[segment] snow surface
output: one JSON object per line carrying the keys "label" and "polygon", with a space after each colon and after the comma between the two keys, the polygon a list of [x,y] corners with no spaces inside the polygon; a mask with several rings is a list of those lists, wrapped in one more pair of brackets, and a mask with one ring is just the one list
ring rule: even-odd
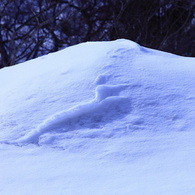
{"label": "snow surface", "polygon": [[195,194],[195,125],[194,121],[195,115],[195,59],[178,56],[142,47],[131,41],[122,39],[110,42],[89,42],[70,47],[55,53],[11,67],[0,70],[0,151],[0,194],[5,195],[35,195],[65,195],[84,195],[88,194],[101,195],[157,195],[189,195]]}

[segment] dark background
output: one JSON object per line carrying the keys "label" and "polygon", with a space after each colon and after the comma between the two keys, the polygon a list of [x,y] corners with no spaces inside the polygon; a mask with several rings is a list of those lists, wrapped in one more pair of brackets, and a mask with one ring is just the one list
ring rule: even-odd
{"label": "dark background", "polygon": [[122,38],[130,39],[144,46],[185,56],[195,56],[195,0],[89,0],[91,1],[82,0],[1,0],[0,5],[0,68],[6,67],[50,53],[81,42],[90,41],[107,41]]}

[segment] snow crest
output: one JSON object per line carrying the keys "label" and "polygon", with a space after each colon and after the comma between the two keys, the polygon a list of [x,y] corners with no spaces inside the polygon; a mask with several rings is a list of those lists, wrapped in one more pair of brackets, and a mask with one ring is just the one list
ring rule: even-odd
{"label": "snow crest", "polygon": [[102,84],[106,82],[104,75],[100,75],[96,80],[97,85],[95,89],[95,98],[89,102],[77,105],[69,109],[55,114],[45,120],[35,129],[28,133],[24,136],[16,141],[16,143],[30,143],[39,144],[39,138],[42,134],[47,133],[51,131],[60,132],[64,132],[71,131],[76,129],[89,128],[99,128],[107,123],[114,121],[112,120],[117,120],[122,117],[129,113],[131,109],[130,106],[130,102],[129,98],[121,96],[120,92],[126,89],[129,86],[126,84],[110,85]]}

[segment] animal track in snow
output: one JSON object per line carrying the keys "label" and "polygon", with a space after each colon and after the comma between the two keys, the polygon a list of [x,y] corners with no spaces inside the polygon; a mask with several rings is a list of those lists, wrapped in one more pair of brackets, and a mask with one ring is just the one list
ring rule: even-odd
{"label": "animal track in snow", "polygon": [[[129,98],[125,97],[119,95],[121,91],[122,91],[128,87],[128,85],[123,84],[119,85],[98,85],[95,90],[95,97],[92,101],[82,104],[76,106],[64,111],[55,114],[50,117],[42,122],[38,127],[27,134],[15,142],[20,143],[39,143],[39,138],[42,134],[47,133],[51,131],[62,132],[72,131],[72,130],[88,128],[100,128],[104,125],[113,121],[119,119],[123,117],[130,112],[131,108],[130,107],[130,102]],[[106,78],[102,76],[101,78]],[[98,83],[103,83],[102,81]]]}

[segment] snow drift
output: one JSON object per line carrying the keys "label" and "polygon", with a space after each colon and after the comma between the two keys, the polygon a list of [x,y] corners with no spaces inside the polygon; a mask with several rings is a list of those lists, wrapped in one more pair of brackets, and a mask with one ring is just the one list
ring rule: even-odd
{"label": "snow drift", "polygon": [[195,111],[195,59],[178,56],[142,47],[134,42],[122,39],[110,42],[95,42],[83,43],[12,67],[0,69],[0,148],[1,152],[0,159],[0,191],[1,195],[13,194],[24,195],[45,194],[49,195],[58,194],[80,195],[92,194],[97,195],[104,194],[108,195],[119,194],[124,195],[128,194],[169,195],[175,194],[180,195],[193,194],[195,190],[194,162],[195,158],[194,140],[195,136],[195,125],[194,121]]}
{"label": "snow drift", "polygon": [[113,124],[117,129],[116,125],[128,133],[135,130],[162,131],[188,130],[194,127],[192,121],[195,113],[194,108],[195,101],[194,90],[195,82],[194,78],[195,70],[195,66],[194,59],[181,57],[141,47],[133,42],[125,40],[118,40],[113,42],[91,43],[84,43],[47,56],[43,57],[9,68],[1,69],[0,74],[2,86],[0,98],[1,102],[0,109],[2,114],[1,116],[0,131],[1,140],[8,140],[17,143],[38,143],[41,136],[46,133],[49,136],[58,133],[64,134],[69,131],[87,129],[103,129],[105,125],[110,125],[110,129],[105,131],[113,131]]}

